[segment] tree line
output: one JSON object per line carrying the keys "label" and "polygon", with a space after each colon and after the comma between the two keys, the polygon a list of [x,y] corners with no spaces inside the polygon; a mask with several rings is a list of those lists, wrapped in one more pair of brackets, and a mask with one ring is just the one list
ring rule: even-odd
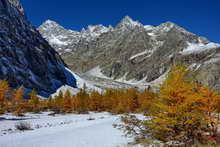
{"label": "tree line", "polygon": [[148,90],[141,92],[134,88],[128,89],[122,89],[118,90],[112,89],[108,89],[102,93],[95,91],[89,93],[84,89],[80,89],[79,93],[72,96],[70,91],[68,90],[64,92],[60,91],[58,95],[54,97],[50,97],[47,99],[40,99],[37,95],[37,93],[34,89],[30,94],[30,99],[24,99],[24,89],[22,86],[14,91],[10,90],[10,96],[8,96],[9,90],[9,86],[7,81],[0,81],[0,114],[6,113],[12,113],[18,116],[22,116],[26,112],[30,112],[37,113],[43,111],[53,111],[56,113],[74,113],[79,114],[88,113],[89,111],[100,112],[110,112],[114,114],[118,114],[140,112],[147,112],[147,111],[151,104],[151,100],[156,96],[156,94]]}

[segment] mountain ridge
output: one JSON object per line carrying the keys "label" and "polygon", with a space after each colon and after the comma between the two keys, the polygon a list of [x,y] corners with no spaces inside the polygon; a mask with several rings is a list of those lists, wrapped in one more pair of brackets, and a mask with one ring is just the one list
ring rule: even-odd
{"label": "mountain ridge", "polygon": [[[45,24],[42,24],[38,29],[44,38],[50,42],[51,35],[57,37],[57,39],[66,37],[66,40],[59,40],[62,42],[68,42],[67,44],[58,46],[51,44],[59,53],[72,70],[88,77],[89,71],[100,68],[99,73],[110,79],[117,81],[123,78],[125,82],[136,83],[139,81],[145,81],[142,83],[151,83],[159,78],[167,72],[173,64],[181,61],[184,64],[189,64],[192,68],[192,65],[199,66],[197,78],[200,79],[209,86],[214,88],[219,87],[220,82],[210,82],[209,80],[213,81],[212,78],[218,75],[218,72],[207,71],[205,72],[208,76],[207,80],[201,77],[205,76],[199,70],[205,70],[207,67],[206,63],[209,62],[210,58],[218,58],[215,52],[218,52],[220,44],[210,42],[207,38],[192,33],[174,23],[168,21],[157,26],[144,25],[137,21],[132,20],[130,17],[126,16],[115,27],[111,27],[104,32],[96,36],[94,34],[92,39],[88,39],[86,35],[82,36],[83,32],[77,32],[78,36],[73,34],[68,36],[64,33],[55,27],[53,29],[49,28],[44,31]],[[214,68],[218,63],[214,62],[211,66]],[[203,58],[196,57],[201,55]],[[63,28],[66,31],[71,32]],[[216,69],[218,69],[217,65]]]}

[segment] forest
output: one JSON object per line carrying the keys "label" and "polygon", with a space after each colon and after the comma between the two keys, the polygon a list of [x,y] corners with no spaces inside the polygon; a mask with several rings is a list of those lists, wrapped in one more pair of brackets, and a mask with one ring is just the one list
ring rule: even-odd
{"label": "forest", "polygon": [[[220,133],[218,128],[220,121],[220,94],[197,81],[192,78],[192,72],[188,67],[181,65],[174,65],[171,69],[165,81],[160,86],[159,91],[155,91],[151,89],[147,89],[143,91],[134,88],[130,89],[108,89],[101,93],[96,91],[88,92],[84,89],[81,89],[77,95],[71,95],[70,91],[60,92],[58,96],[47,98],[49,99],[40,99],[35,90],[31,92],[28,99],[24,99],[24,88],[22,87],[12,91],[7,81],[0,81],[0,114],[11,113],[17,116],[24,116],[26,112],[39,113],[45,111],[51,111],[55,114],[59,113],[64,114],[70,113],[83,114],[90,112],[109,112],[114,115],[119,114],[125,114],[121,116],[121,124],[114,124],[115,127],[124,131],[125,135],[134,136],[136,143],[145,143],[150,140],[157,140],[169,145],[178,144],[178,145],[193,144],[220,144]],[[132,114],[141,114],[148,117],[150,119],[141,120]]]}

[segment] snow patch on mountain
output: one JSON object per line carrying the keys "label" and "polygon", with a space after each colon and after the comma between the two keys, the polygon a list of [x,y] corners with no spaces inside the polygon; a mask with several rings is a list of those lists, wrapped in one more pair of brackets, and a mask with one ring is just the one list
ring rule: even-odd
{"label": "snow patch on mountain", "polygon": [[165,22],[167,23],[162,23],[162,24],[156,27],[156,31],[159,31],[163,33],[168,32],[175,26],[175,24],[171,22]]}
{"label": "snow patch on mountain", "polygon": [[58,89],[57,90],[54,94],[51,95],[52,98],[54,98],[54,97],[59,95],[61,93],[59,92],[65,93],[68,89],[71,95],[76,95],[79,91],[79,89],[70,87],[71,86],[65,85],[63,86]]}
{"label": "snow patch on mountain", "polygon": [[147,55],[147,57],[151,56],[153,52],[153,50],[146,50],[140,53],[136,54],[129,58],[129,60],[132,60],[138,57],[145,55]]}
{"label": "snow patch on mountain", "polygon": [[76,80],[77,88],[69,87],[71,86],[65,85],[61,86],[58,90],[57,88],[57,91],[50,96],[53,97],[58,96],[60,92],[61,92],[65,93],[68,89],[71,95],[75,95],[81,90],[79,89],[87,88],[85,89],[89,92],[96,90],[95,91],[101,92],[104,90],[98,87],[94,85],[96,84],[92,82],[84,79],[82,78],[77,74],[71,71],[70,69],[66,68],[65,68],[70,74],[74,76]]}
{"label": "snow patch on mountain", "polygon": [[155,29],[155,27],[151,25],[145,25],[144,27],[147,31]]}
{"label": "snow patch on mountain", "polygon": [[104,75],[101,71],[101,70],[100,66],[98,66],[85,73],[87,76],[92,76],[101,78],[110,79],[112,79]]}
{"label": "snow patch on mountain", "polygon": [[70,69],[66,68],[66,70],[70,72],[76,79],[77,84],[77,88],[87,88],[87,90],[91,91],[95,90],[101,92],[102,92],[102,89],[99,88],[94,85],[93,83],[82,78],[77,74],[71,71]]}
{"label": "snow patch on mountain", "polygon": [[63,46],[64,45],[69,45],[67,43],[60,40],[59,39],[59,38],[54,36],[53,34],[50,39],[49,38],[48,42],[53,45]]}
{"label": "snow patch on mountain", "polygon": [[188,47],[184,49],[181,53],[184,54],[188,54],[197,53],[210,49],[220,47],[220,44],[215,43],[211,43],[213,42],[207,44],[199,43],[195,44],[197,43],[192,43],[188,42],[187,45],[188,43]]}
{"label": "snow patch on mountain", "polygon": [[137,86],[144,83],[146,84],[147,82],[146,81],[148,76],[146,76],[141,80],[139,80],[139,81],[135,79],[127,80],[126,81],[127,74],[128,76],[128,72],[124,74],[125,75],[120,78],[116,80],[116,81],[128,84],[133,85],[137,85]]}

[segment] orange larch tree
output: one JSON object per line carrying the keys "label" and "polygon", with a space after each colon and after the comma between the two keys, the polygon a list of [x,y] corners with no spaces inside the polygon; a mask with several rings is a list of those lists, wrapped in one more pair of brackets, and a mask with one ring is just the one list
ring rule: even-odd
{"label": "orange larch tree", "polygon": [[6,94],[8,90],[9,86],[7,81],[0,81],[0,114],[3,114],[5,111],[5,106],[6,102],[5,104],[6,98],[5,99],[6,95]]}
{"label": "orange larch tree", "polygon": [[18,116],[23,116],[23,114],[26,110],[26,106],[27,108],[24,98],[24,90],[22,86],[16,90],[14,94],[14,103],[15,107],[14,114]]}

